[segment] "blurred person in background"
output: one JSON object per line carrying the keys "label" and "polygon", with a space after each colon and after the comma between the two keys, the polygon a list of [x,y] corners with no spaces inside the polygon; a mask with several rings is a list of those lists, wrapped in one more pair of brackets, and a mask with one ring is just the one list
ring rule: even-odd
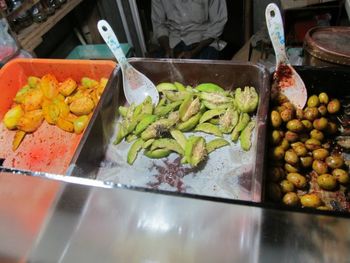
{"label": "blurred person in background", "polygon": [[206,59],[219,59],[219,52],[223,47],[219,39],[222,33],[227,20],[227,9],[225,0],[152,0],[152,12],[151,16],[154,35],[158,41],[161,49],[156,55],[158,57],[191,59],[189,58]]}

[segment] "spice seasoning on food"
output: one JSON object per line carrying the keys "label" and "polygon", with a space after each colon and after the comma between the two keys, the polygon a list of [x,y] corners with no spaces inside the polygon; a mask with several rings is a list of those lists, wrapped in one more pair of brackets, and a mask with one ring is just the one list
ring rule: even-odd
{"label": "spice seasoning on food", "polygon": [[157,181],[155,182],[149,182],[147,185],[155,189],[156,189],[163,183],[167,184],[173,187],[176,187],[179,192],[184,192],[186,188],[182,179],[188,174],[192,172],[193,172],[194,168],[187,168],[182,166],[181,163],[181,157],[177,158],[173,161],[165,160],[163,161],[164,165],[165,166],[158,165],[154,163],[150,169],[151,170],[155,169],[155,170],[159,173],[154,175],[154,176]]}
{"label": "spice seasoning on food", "polygon": [[278,83],[278,87],[283,88],[292,86],[296,83],[294,83],[294,79],[292,78],[292,74],[293,74],[291,69],[288,65],[280,64],[274,74],[274,78]]}

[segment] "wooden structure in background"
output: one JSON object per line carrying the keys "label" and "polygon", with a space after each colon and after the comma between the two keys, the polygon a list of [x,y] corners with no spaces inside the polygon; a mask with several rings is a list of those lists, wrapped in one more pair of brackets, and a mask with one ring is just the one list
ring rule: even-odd
{"label": "wooden structure in background", "polygon": [[[78,5],[84,0],[69,0],[59,8],[53,15],[48,17],[47,20],[40,23],[34,23],[27,27],[16,33],[12,31],[12,35],[14,36],[20,47],[32,53],[36,47],[42,42],[42,38],[44,34],[45,34]],[[39,2],[39,0],[25,0],[21,6],[21,7],[10,13],[6,15],[2,14],[9,22],[16,17],[19,13],[29,9]]]}

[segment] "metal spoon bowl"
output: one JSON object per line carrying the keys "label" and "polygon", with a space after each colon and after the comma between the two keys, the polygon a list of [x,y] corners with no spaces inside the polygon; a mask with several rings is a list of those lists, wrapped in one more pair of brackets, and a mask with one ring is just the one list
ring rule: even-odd
{"label": "metal spoon bowl", "polygon": [[138,104],[142,103],[147,96],[150,96],[154,105],[157,105],[159,101],[159,94],[155,86],[151,80],[150,80],[143,74],[134,68],[127,60],[122,50],[119,42],[113,30],[108,23],[104,20],[100,20],[97,25],[99,32],[106,43],[116,58],[122,71],[123,79],[123,88],[126,99],[129,104],[135,103]]}
{"label": "metal spoon bowl", "polygon": [[291,65],[287,57],[285,47],[285,42],[283,24],[281,14],[279,9],[277,5],[272,3],[266,7],[265,14],[267,26],[270,38],[275,52],[276,58],[276,69],[274,75],[274,81],[273,86],[276,86],[279,92],[286,96],[293,105],[301,110],[305,106],[307,99],[307,91],[305,85],[303,81],[299,75]]}

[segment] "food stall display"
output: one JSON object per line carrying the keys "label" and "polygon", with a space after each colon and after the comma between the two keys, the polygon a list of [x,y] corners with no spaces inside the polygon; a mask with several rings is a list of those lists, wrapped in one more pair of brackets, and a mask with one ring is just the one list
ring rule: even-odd
{"label": "food stall display", "polygon": [[[346,100],[339,99],[332,89],[324,88],[329,84],[306,79],[309,97],[305,109],[296,109],[280,94],[273,92],[270,103],[269,76],[263,68],[252,64],[238,64],[231,62],[216,62],[211,64],[201,61],[130,59],[131,63],[156,83],[161,96],[159,104],[154,106],[149,98],[139,105],[127,105],[123,93],[120,71],[116,68],[107,83],[108,74],[112,72],[114,64],[96,64],[91,73],[91,63],[77,73],[67,71],[73,62],[33,60],[29,63],[19,60],[1,71],[20,70],[25,73],[15,89],[8,89],[9,95],[3,109],[2,132],[12,136],[2,136],[3,166],[38,172],[62,173],[68,176],[91,178],[111,184],[184,194],[261,202],[272,201],[292,206],[345,211],[349,211],[348,192],[349,178],[347,166],[345,127]],[[46,145],[48,140],[53,148],[47,147],[51,154],[45,159],[46,152],[41,144],[36,156],[33,148],[39,143]],[[346,78],[347,71],[323,69],[327,74],[337,74]],[[72,149],[62,156],[64,150],[58,147],[59,143]],[[25,117],[28,112],[40,112],[39,117]],[[36,72],[31,71],[36,62],[43,66]],[[74,138],[76,144],[63,140],[68,137]],[[301,74],[315,71],[301,68]],[[51,131],[60,133],[62,137],[56,136]],[[62,155],[59,160],[52,155]],[[267,124],[269,131],[265,137]],[[23,159],[28,166],[21,164]],[[59,69],[50,68],[59,65]],[[88,128],[86,122],[91,120]]]}
{"label": "food stall display", "polygon": [[79,147],[88,124],[101,97],[109,76],[116,64],[111,61],[58,60],[42,59],[14,59],[5,65],[0,72],[0,87],[3,93],[0,99],[0,157],[5,167],[58,174],[65,174],[74,154]]}
{"label": "food stall display", "polygon": [[[48,194],[36,195],[48,201],[40,207],[41,217],[35,221],[35,231],[25,233],[27,242],[17,252],[34,261],[47,258],[59,258],[66,262],[82,261],[91,262],[100,250],[111,260],[128,258],[149,259],[169,258],[155,249],[152,254],[142,248],[147,244],[151,250],[155,248],[148,241],[152,239],[159,248],[167,250],[186,241],[190,244],[189,255],[204,260],[203,255],[227,261],[236,255],[254,262],[260,254],[266,257],[294,255],[297,250],[315,260],[348,258],[348,250],[336,249],[337,253],[326,254],[325,247],[346,244],[347,240],[349,203],[348,145],[348,89],[350,85],[350,69],[327,67],[295,67],[307,86],[309,96],[306,108],[297,110],[280,96],[270,98],[270,76],[263,66],[249,63],[237,63],[225,61],[158,60],[133,58],[130,63],[157,84],[162,97],[158,105],[153,105],[148,98],[141,105],[127,105],[123,94],[121,72],[114,64],[90,62],[82,63],[77,72],[60,61],[31,60],[30,64],[20,61],[13,64],[15,72],[22,70],[20,74],[8,75],[0,106],[2,159],[0,178],[4,185],[33,181],[53,182],[47,178],[61,181],[53,186],[56,198]],[[12,145],[16,131],[8,128],[22,129],[10,111],[16,107],[29,107],[24,102],[12,100],[24,94],[19,90],[29,81],[40,82],[54,77],[62,83],[71,77],[77,84],[75,90],[96,92],[88,85],[103,77],[110,79],[96,82],[106,84],[89,114],[67,104],[70,114],[89,115],[89,123],[81,134],[63,131],[57,123],[60,114],[55,115],[57,103],[66,102],[73,93],[73,85],[62,85],[63,100],[40,104],[41,110],[51,105],[52,110],[43,113],[41,125],[35,130],[28,130],[23,141],[14,149]],[[2,205],[4,212],[0,217],[3,227],[8,223],[7,212],[11,205]],[[234,244],[239,239],[240,243],[233,252],[222,244]],[[318,242],[324,233],[329,233],[329,242]],[[86,257],[78,252],[82,247],[89,248]],[[215,248],[215,253],[204,253],[208,246]],[[24,213],[20,222],[25,222],[30,213]],[[11,232],[3,229],[4,237],[10,237]],[[32,67],[36,63],[44,63],[46,67]],[[17,192],[9,202],[23,195]],[[33,194],[48,188],[32,189]],[[140,248],[137,254],[127,248]],[[159,242],[165,235],[168,242]],[[9,251],[13,249],[10,244],[5,244]],[[306,229],[313,233],[309,238]],[[187,216],[182,211],[192,211]],[[34,197],[29,195],[27,203]],[[24,177],[17,174],[32,175]],[[117,244],[115,250],[111,244]]]}
{"label": "food stall display", "polygon": [[[267,199],[290,206],[310,207],[325,210],[350,211],[348,190],[350,181],[348,169],[349,157],[347,153],[349,148],[346,144],[346,120],[348,116],[347,107],[348,103],[346,87],[349,83],[349,70],[334,67],[320,69],[307,67],[300,69],[308,83],[308,96],[307,104],[304,109],[296,109],[284,98],[278,95],[273,98],[269,117],[270,127],[268,140],[270,152],[267,174]],[[331,80],[330,76],[339,78],[339,83],[335,84]]]}
{"label": "food stall display", "polygon": [[139,105],[126,105],[119,71],[111,80],[111,86],[105,90],[108,94],[105,108],[101,108],[101,120],[97,122],[87,140],[72,170],[72,175],[92,178],[114,184],[121,184],[127,187],[141,187],[146,189],[176,192],[186,194],[255,201],[261,201],[261,188],[262,184],[265,144],[256,143],[263,140],[265,134],[269,95],[268,73],[261,67],[250,64],[238,64],[227,61],[208,63],[204,61],[129,59],[132,65],[157,84],[162,98],[158,105],[152,106],[149,99]]}

